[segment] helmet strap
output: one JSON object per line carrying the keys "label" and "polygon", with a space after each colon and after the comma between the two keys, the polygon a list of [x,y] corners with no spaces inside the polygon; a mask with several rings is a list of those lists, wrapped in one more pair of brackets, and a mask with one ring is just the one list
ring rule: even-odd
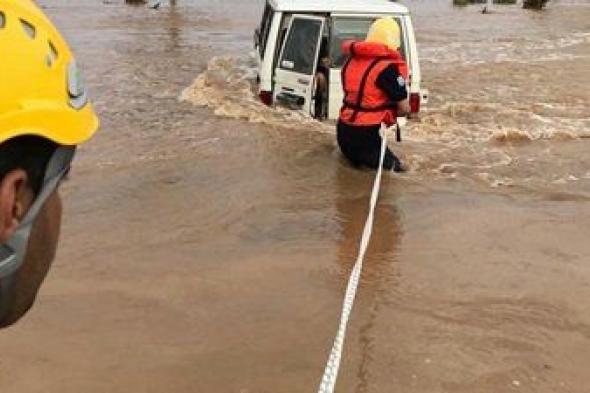
{"label": "helmet strap", "polygon": [[67,172],[75,153],[75,147],[58,147],[49,161],[47,165],[43,185],[40,192],[27,212],[13,236],[4,244],[0,244],[0,321],[4,320],[13,310],[16,295],[15,288],[16,275],[24,262],[31,230],[36,219],[48,199],[55,190],[60,182]]}

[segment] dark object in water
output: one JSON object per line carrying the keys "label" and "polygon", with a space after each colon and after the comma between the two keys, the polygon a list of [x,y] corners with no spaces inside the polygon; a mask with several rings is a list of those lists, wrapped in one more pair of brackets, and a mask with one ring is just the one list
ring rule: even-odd
{"label": "dark object in water", "polygon": [[[453,0],[453,4],[456,6],[464,6],[474,4],[483,4],[487,3],[487,0]],[[493,0],[493,4],[506,5],[516,4],[518,0]]]}
{"label": "dark object in water", "polygon": [[159,0],[152,0],[148,2],[148,7],[152,9],[159,9],[160,5],[161,5],[161,1]]}
{"label": "dark object in water", "polygon": [[523,4],[523,8],[528,9],[532,9],[539,10],[543,9],[546,4],[549,0],[524,0]]}

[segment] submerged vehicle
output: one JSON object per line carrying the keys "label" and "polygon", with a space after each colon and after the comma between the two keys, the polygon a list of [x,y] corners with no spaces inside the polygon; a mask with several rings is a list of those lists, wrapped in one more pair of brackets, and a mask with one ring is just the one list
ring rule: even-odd
{"label": "submerged vehicle", "polygon": [[[410,72],[409,89],[409,99],[413,113],[419,113],[422,104],[426,103],[429,94],[421,87],[421,76],[415,35],[411,17],[407,7],[388,0],[267,0],[260,25],[256,30],[254,38],[258,65],[258,93],[261,101],[268,105],[280,105],[296,110],[301,110],[316,118],[323,118],[318,111],[319,107],[325,106],[324,115],[329,119],[337,119],[342,103],[344,94],[341,82],[341,70],[347,57],[342,53],[342,42],[349,40],[363,40],[373,22],[380,17],[392,17],[400,26],[402,42],[400,52],[408,64]],[[327,91],[320,97],[317,93],[319,79],[327,80]],[[323,103],[318,103],[317,99],[322,99]]]}

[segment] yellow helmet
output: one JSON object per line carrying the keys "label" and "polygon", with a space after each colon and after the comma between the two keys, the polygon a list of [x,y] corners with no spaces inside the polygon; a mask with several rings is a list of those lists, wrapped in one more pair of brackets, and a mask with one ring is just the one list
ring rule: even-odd
{"label": "yellow helmet", "polygon": [[88,101],[86,92],[72,54],[67,44],[50,21],[31,0],[0,0],[0,144],[15,137],[26,135],[35,135],[51,140],[60,145],[77,145],[89,139],[98,128],[98,119]]}
{"label": "yellow helmet", "polygon": [[399,24],[391,17],[384,17],[376,20],[372,25],[367,35],[366,42],[381,43],[393,50],[399,49],[401,45],[401,36]]}

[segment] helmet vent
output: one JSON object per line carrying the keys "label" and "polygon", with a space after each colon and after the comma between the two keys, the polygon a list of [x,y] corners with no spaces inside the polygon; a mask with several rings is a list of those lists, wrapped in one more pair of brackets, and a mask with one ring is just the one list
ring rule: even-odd
{"label": "helmet vent", "polygon": [[58,58],[58,54],[57,50],[51,41],[49,41],[48,44],[49,48],[49,52],[46,59],[48,68],[49,67],[51,67],[57,59]]}
{"label": "helmet vent", "polygon": [[56,48],[51,41],[48,42],[50,53],[50,55],[55,59],[59,58],[58,57],[58,52]]}
{"label": "helmet vent", "polygon": [[6,21],[4,13],[0,11],[0,29],[4,28],[5,26]]}
{"label": "helmet vent", "polygon": [[36,30],[34,26],[28,22],[24,20],[21,19],[20,21],[24,31],[31,39],[34,39],[36,36]]}

